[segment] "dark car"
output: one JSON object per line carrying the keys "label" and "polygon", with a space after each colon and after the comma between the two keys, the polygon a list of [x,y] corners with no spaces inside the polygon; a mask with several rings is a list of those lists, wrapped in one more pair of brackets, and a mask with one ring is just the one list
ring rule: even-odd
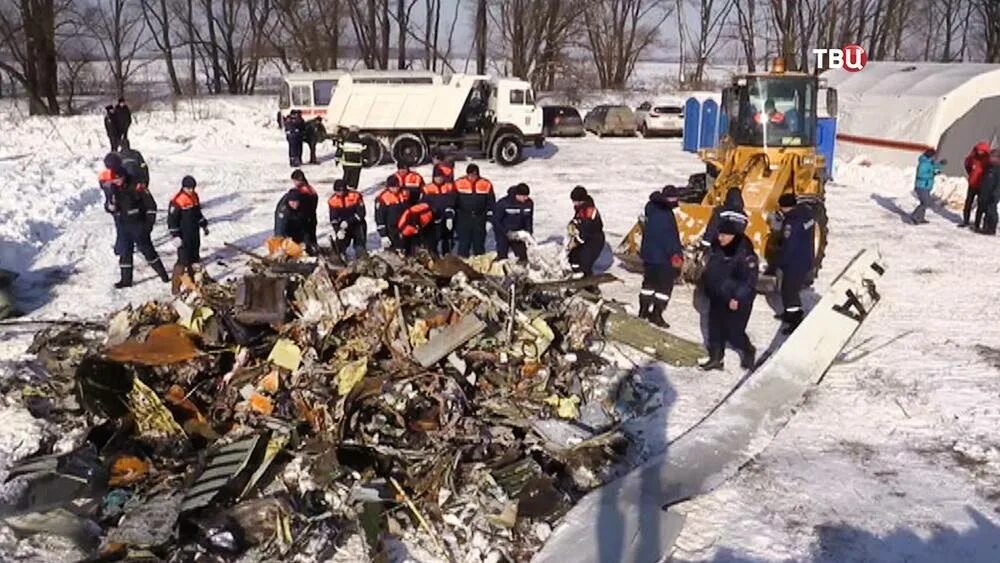
{"label": "dark car", "polygon": [[583,121],[579,113],[575,108],[567,106],[543,106],[543,132],[546,137],[576,137],[585,135],[585,130],[583,125]]}

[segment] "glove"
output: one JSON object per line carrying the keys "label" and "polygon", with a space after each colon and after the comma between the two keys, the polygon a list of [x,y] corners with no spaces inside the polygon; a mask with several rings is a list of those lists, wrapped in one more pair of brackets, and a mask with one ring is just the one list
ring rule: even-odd
{"label": "glove", "polygon": [[683,255],[679,254],[671,256],[671,265],[676,269],[681,269],[683,265],[684,260]]}
{"label": "glove", "polygon": [[345,232],[348,230],[349,225],[347,221],[342,221],[339,225],[339,230]]}
{"label": "glove", "polygon": [[183,247],[183,241],[181,237],[174,237],[173,239],[172,237],[172,242],[175,248],[179,249]]}
{"label": "glove", "polygon": [[638,220],[639,224],[645,225],[645,224],[647,220],[646,216],[643,214],[642,214],[638,216]]}
{"label": "glove", "polygon": [[336,239],[341,241],[346,239],[347,234],[346,230],[342,229],[338,229],[337,231],[336,229]]}
{"label": "glove", "polygon": [[384,237],[380,239],[380,244],[382,249],[387,249],[391,247],[391,241],[387,238]]}
{"label": "glove", "polygon": [[493,230],[493,225],[492,221],[487,221],[486,224],[486,228],[487,232],[492,232]]}
{"label": "glove", "polygon": [[206,236],[210,235],[209,234],[209,230],[207,226],[207,225],[203,227],[202,228],[203,234]]}
{"label": "glove", "polygon": [[452,217],[447,217],[445,220],[445,228],[450,231],[454,229],[453,228],[454,221]]}

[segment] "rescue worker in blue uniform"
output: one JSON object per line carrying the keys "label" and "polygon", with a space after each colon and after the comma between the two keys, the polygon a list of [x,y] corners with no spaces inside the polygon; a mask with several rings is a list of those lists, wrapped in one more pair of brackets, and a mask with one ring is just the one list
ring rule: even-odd
{"label": "rescue worker in blue uniform", "polygon": [[375,198],[375,219],[378,233],[381,240],[381,245],[383,249],[389,248],[400,251],[405,250],[404,243],[399,231],[399,221],[404,212],[409,206],[409,201],[406,193],[402,190],[397,177],[395,175],[387,177],[385,188]]}
{"label": "rescue worker in blue uniform", "polygon": [[593,199],[583,186],[575,186],[571,192],[570,196],[574,209],[574,216],[568,227],[569,241],[568,245],[569,251],[568,259],[576,277],[588,277],[593,275],[594,265],[602,252],[605,242],[605,235],[603,229],[603,221],[596,207]]}
{"label": "rescue worker in blue uniform", "polygon": [[527,262],[527,241],[533,233],[533,218],[534,204],[530,196],[530,187],[523,182],[509,188],[507,195],[498,201],[493,215],[494,221],[494,233],[498,258],[503,259],[508,258],[508,253],[512,251],[519,262],[523,263]]}
{"label": "rescue worker in blue uniform", "polygon": [[127,171],[119,155],[111,153],[104,160],[106,168],[98,178],[105,196],[105,209],[114,216],[116,231],[115,253],[119,257],[120,279],[114,286],[118,289],[133,286],[133,253],[137,248],[163,282],[171,281],[151,239],[151,233],[156,221],[157,206],[155,200],[146,188],[145,184],[140,183]]}
{"label": "rescue worker in blue uniform", "polygon": [[297,167],[302,165],[303,144],[305,137],[305,123],[299,110],[292,110],[289,115],[285,118],[284,125],[285,132],[288,145],[289,163],[291,167]]}
{"label": "rescue worker in blue uniform", "polygon": [[397,179],[400,186],[404,191],[408,199],[409,205],[414,205],[419,201],[424,183],[423,177],[418,173],[411,170],[408,165],[401,161],[397,163],[397,170],[394,175]]}
{"label": "rescue worker in blue uniform", "polygon": [[353,246],[356,259],[367,255],[366,246],[367,233],[366,214],[363,198],[360,192],[349,188],[346,182],[342,179],[336,179],[333,185],[334,193],[328,200],[330,222],[334,232],[334,242],[338,253],[342,256],[346,256],[347,249]]}
{"label": "rescue worker in blue uniform", "polygon": [[316,210],[318,203],[318,196],[306,180],[301,170],[295,170],[292,175],[294,185],[283,195],[275,209],[275,218],[274,237],[289,238],[296,243],[302,244],[310,254],[315,251],[316,215]]}
{"label": "rescue worker in blue uniform", "polygon": [[794,193],[781,194],[778,202],[783,216],[780,248],[776,266],[782,273],[780,290],[784,312],[779,318],[787,325],[783,331],[784,335],[791,334],[799,325],[804,317],[800,293],[805,285],[814,263],[815,220],[811,209],[805,205],[799,205]]}
{"label": "rescue worker in blue uniform", "polygon": [[432,254],[443,256],[451,252],[453,240],[453,229],[457,194],[453,184],[447,178],[448,172],[440,166],[435,166],[432,175],[432,182],[422,187],[420,201],[430,204],[433,214],[434,246],[431,250]]}
{"label": "rescue worker in blue uniform", "polygon": [[643,224],[643,234],[639,257],[643,260],[643,279],[639,299],[639,317],[657,326],[669,329],[669,324],[663,319],[663,314],[669,303],[676,278],[683,263],[683,250],[674,211],[679,201],[679,191],[675,186],[669,185],[660,190],[652,193],[645,207],[644,214],[640,219]]}
{"label": "rescue worker in blue uniform", "polygon": [[741,365],[744,369],[753,369],[756,361],[756,351],[746,332],[755,297],[755,289],[758,276],[758,259],[751,241],[742,231],[742,227],[734,221],[725,221],[720,224],[716,239],[712,244],[702,279],[705,293],[709,300],[708,345],[709,357],[699,362],[703,370],[721,370],[724,365],[723,359],[727,342],[740,353]]}
{"label": "rescue worker in blue uniform", "polygon": [[701,244],[706,249],[712,246],[717,239],[718,229],[722,222],[727,221],[735,223],[741,233],[745,232],[749,219],[746,213],[741,191],[739,188],[730,188],[727,192],[723,204],[715,207],[704,232]]}
{"label": "rescue worker in blue uniform", "polygon": [[455,183],[456,196],[455,227],[458,243],[458,254],[463,257],[484,254],[487,226],[491,219],[496,201],[492,183],[488,180],[481,177],[479,167],[475,164],[471,164],[467,167],[466,175]]}
{"label": "rescue worker in blue uniform", "polygon": [[168,207],[167,226],[177,251],[177,261],[173,269],[172,282],[172,291],[176,294],[180,289],[182,279],[184,275],[193,275],[195,265],[201,262],[200,256],[201,232],[208,234],[208,223],[201,210],[199,196],[196,191],[197,181],[191,176],[186,176],[182,179],[180,191],[171,199]]}

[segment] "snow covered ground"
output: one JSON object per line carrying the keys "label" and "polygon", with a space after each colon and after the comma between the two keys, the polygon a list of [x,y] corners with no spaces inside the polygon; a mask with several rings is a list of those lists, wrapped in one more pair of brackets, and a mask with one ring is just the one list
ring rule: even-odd
{"label": "snow covered ground", "polygon": [[[838,162],[835,181],[828,187],[831,242],[817,290],[821,292],[861,247],[879,246],[891,268],[882,285],[883,300],[818,387],[766,451],[716,492],[678,506],[688,519],[674,556],[675,561],[1000,561],[1000,437],[1000,323],[1000,269],[996,240],[954,228],[955,212],[946,208],[929,214],[932,224],[913,228],[900,219],[915,203],[910,193],[912,170]],[[137,258],[137,286],[123,292],[111,289],[118,275],[111,222],[101,207],[94,177],[106,148],[100,117],[24,118],[22,108],[0,105],[0,233],[0,266],[23,273],[16,288],[32,319],[97,319],[126,304],[167,297],[168,290]],[[138,114],[130,138],[150,163],[153,192],[163,210],[184,174],[195,175],[212,232],[202,243],[209,273],[218,278],[241,274],[246,258],[222,245],[225,241],[256,250],[271,233],[274,204],[290,184],[283,136],[273,123],[274,99],[223,98]],[[571,214],[568,192],[577,183],[590,189],[604,217],[609,243],[615,245],[635,221],[650,191],[666,183],[680,183],[703,167],[696,158],[681,151],[679,140],[556,139],[516,168],[479,164],[501,193],[519,180],[530,184],[536,204],[536,234],[540,241],[560,242]],[[710,374],[646,364],[646,375],[664,384],[663,408],[649,416],[646,444],[665,444],[699,420],[740,378],[735,355],[728,356],[728,372]],[[8,464],[29,451],[46,429],[16,410],[5,409],[0,430],[0,478]],[[676,333],[701,338],[691,287],[679,287],[667,315]],[[26,329],[0,328],[0,379],[23,357],[32,334]],[[761,350],[774,341],[778,328],[767,298],[759,297],[751,324],[752,337]],[[608,248],[599,265],[623,278],[605,293],[633,306],[640,279],[615,265]],[[323,164],[303,169],[324,198],[339,173],[326,146]],[[373,197],[391,166],[363,171],[362,186],[371,215]],[[40,558],[23,544],[15,557],[8,535],[0,535],[0,560]],[[162,221],[153,236],[168,265],[175,259]],[[960,180],[945,180],[937,191],[946,196],[960,188]]]}

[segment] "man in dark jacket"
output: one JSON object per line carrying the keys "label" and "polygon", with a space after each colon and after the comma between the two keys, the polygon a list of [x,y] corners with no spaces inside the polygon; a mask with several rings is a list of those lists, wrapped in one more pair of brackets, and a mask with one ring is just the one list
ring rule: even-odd
{"label": "man in dark jacket", "polygon": [[639,317],[648,320],[653,324],[665,328],[670,328],[662,316],[670,300],[677,274],[683,263],[683,249],[674,212],[679,200],[679,189],[669,184],[661,190],[651,194],[642,218],[643,226],[643,235],[640,250],[640,256],[643,262],[643,280],[639,298]]}
{"label": "man in dark jacket", "polygon": [[458,254],[463,257],[484,254],[487,226],[491,220],[496,201],[492,183],[488,180],[481,177],[479,167],[475,164],[470,164],[467,168],[467,175],[455,182],[456,198],[456,233],[458,240]]}
{"label": "man in dark jacket", "polygon": [[579,277],[588,277],[593,275],[593,267],[603,250],[605,242],[605,235],[603,229],[603,221],[597,209],[593,200],[584,187],[576,185],[571,192],[570,196],[574,209],[574,216],[568,227],[569,240],[568,245],[569,250],[568,259],[575,275]]}
{"label": "man in dark jacket", "polygon": [[720,224],[716,241],[712,244],[702,281],[709,303],[709,324],[708,345],[709,357],[700,363],[703,370],[721,370],[723,366],[724,351],[727,343],[740,352],[741,366],[745,369],[753,369],[756,361],[756,351],[746,332],[755,297],[755,290],[758,273],[758,259],[751,241],[741,231],[741,226],[734,221],[725,221]]}
{"label": "man in dark jacket", "polygon": [[185,176],[182,180],[180,191],[171,199],[168,209],[167,223],[169,232],[177,249],[177,261],[173,269],[172,282],[172,293],[179,293],[183,276],[194,274],[194,265],[200,263],[200,240],[201,232],[208,234],[208,223],[202,213],[200,205],[200,199],[196,191],[196,180],[191,176]]}
{"label": "man in dark jacket", "polygon": [[776,266],[782,273],[780,288],[784,312],[779,318],[788,325],[782,332],[787,335],[796,329],[804,317],[800,294],[812,269],[815,255],[815,221],[811,209],[805,205],[799,205],[794,194],[788,193],[781,195],[778,202],[783,218],[780,248]]}
{"label": "man in dark jacket", "polygon": [[303,137],[305,142],[308,146],[310,154],[309,164],[319,164],[316,155],[316,146],[327,139],[328,135],[321,116],[317,116],[304,123],[303,130]]}
{"label": "man in dark jacket", "polygon": [[309,254],[316,254],[316,237],[318,196],[309,184],[301,170],[295,170],[292,175],[293,185],[283,196],[279,201],[275,211],[275,224],[274,233],[275,237],[289,238],[295,242],[304,245]]}
{"label": "man in dark jacket", "polygon": [[409,206],[408,197],[399,184],[398,178],[394,175],[387,178],[385,188],[376,196],[375,205],[375,219],[378,233],[381,240],[381,245],[383,249],[391,248],[400,251],[405,250],[404,243],[399,231],[399,221],[404,212]]}
{"label": "man in dark jacket", "polygon": [[982,228],[977,231],[982,234],[995,235],[997,230],[998,222],[998,213],[997,206],[1000,201],[1000,149],[992,149],[990,160],[990,165],[980,188],[979,205],[983,210],[984,216]]}
{"label": "man in dark jacket", "polygon": [[122,142],[122,134],[119,128],[119,124],[115,112],[115,108],[112,104],[105,107],[104,124],[110,147],[110,152],[116,152],[121,148]]}
{"label": "man in dark jacket", "polygon": [[533,233],[533,216],[534,204],[530,196],[530,189],[527,184],[521,183],[509,188],[507,195],[498,201],[493,215],[494,221],[494,233],[498,258],[506,259],[511,250],[519,262],[523,263],[527,262],[527,242]]}
{"label": "man in dark jacket", "polygon": [[727,192],[723,204],[715,207],[707,225],[701,243],[704,248],[711,247],[717,238],[719,226],[725,221],[730,221],[736,224],[741,233],[745,232],[749,219],[746,213],[741,191],[739,188],[730,188]]}
{"label": "man in dark jacket", "polygon": [[435,247],[431,253],[444,256],[451,251],[453,227],[457,194],[452,183],[447,181],[446,170],[436,166],[432,174],[432,182],[423,186],[421,193],[420,201],[428,203],[431,207],[433,214]]}
{"label": "man in dark jacket", "polygon": [[977,205],[981,186],[990,161],[990,146],[988,141],[980,141],[973,148],[964,161],[964,165],[968,179],[967,193],[963,208],[963,220],[958,226],[962,228],[969,226],[973,208],[976,208],[975,221],[974,225],[976,229],[981,228],[984,213],[981,205]]}
{"label": "man in dark jacket", "polygon": [[114,216],[117,234],[115,245],[115,254],[119,257],[120,281],[115,284],[116,289],[133,286],[133,253],[137,248],[164,283],[171,281],[152,242],[150,235],[155,224],[157,208],[155,200],[146,188],[129,175],[117,154],[111,153],[105,159],[106,170],[100,176],[101,187],[105,194],[105,209]]}
{"label": "man in dark jacket", "polygon": [[129,130],[132,124],[132,113],[124,98],[119,98],[114,109],[115,118],[117,125],[117,129],[121,136],[120,141],[120,149],[127,149],[131,146],[128,137]]}
{"label": "man in dark jacket", "polygon": [[305,124],[299,110],[292,110],[286,118],[284,123],[286,138],[288,145],[289,162],[291,167],[297,167],[302,165],[302,158]]}
{"label": "man in dark jacket", "polygon": [[124,148],[117,153],[121,159],[122,164],[128,173],[139,184],[148,189],[150,183],[150,178],[148,166],[142,154],[137,150],[129,148]]}
{"label": "man in dark jacket", "polygon": [[359,133],[355,128],[351,128],[342,139],[340,143],[340,163],[343,170],[343,177],[348,187],[355,190],[359,188],[360,174],[363,165],[363,156],[365,148],[361,141]]}
{"label": "man in dark jacket", "polygon": [[345,258],[347,249],[353,245],[355,256],[360,258],[366,255],[367,226],[365,217],[366,213],[363,198],[360,192],[349,188],[343,179],[336,179],[333,185],[334,193],[328,201],[330,223],[333,228],[336,249],[341,256]]}

